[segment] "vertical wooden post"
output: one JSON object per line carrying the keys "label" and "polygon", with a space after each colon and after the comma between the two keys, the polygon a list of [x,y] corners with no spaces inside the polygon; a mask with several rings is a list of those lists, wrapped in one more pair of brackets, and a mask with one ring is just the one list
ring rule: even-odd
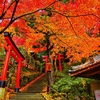
{"label": "vertical wooden post", "polygon": [[62,66],[61,59],[63,59],[63,55],[62,54],[58,54],[58,58],[56,59],[58,59],[59,67],[59,71],[62,71]]}
{"label": "vertical wooden post", "polygon": [[44,62],[46,62],[45,65],[45,72],[47,72],[48,63],[47,65],[48,61],[48,56],[42,56]]}
{"label": "vertical wooden post", "polygon": [[20,85],[19,87],[20,83],[20,78],[21,66],[21,62],[22,62],[20,58],[19,60],[17,69],[16,76],[16,81],[15,92],[19,92],[19,89]]}
{"label": "vertical wooden post", "polygon": [[6,76],[8,68],[8,63],[10,58],[11,50],[11,46],[9,44],[8,49],[5,60],[3,69],[1,77],[0,86],[1,87],[5,87]]}

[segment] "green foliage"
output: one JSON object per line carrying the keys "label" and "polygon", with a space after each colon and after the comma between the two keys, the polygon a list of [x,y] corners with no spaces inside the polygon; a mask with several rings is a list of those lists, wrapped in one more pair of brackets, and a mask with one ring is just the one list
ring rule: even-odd
{"label": "green foliage", "polygon": [[[56,76],[56,81],[54,85],[53,86],[54,89],[60,93],[65,93],[66,94],[66,98],[68,98],[68,100],[78,100],[74,98],[78,98],[82,99],[83,97],[88,98],[91,98],[92,96],[90,91],[90,87],[89,86],[91,85],[89,85],[91,81],[90,79],[84,78],[73,78],[68,75],[61,73],[57,73]],[[53,93],[55,94],[54,91]],[[87,100],[89,99],[85,99]]]}
{"label": "green foliage", "polygon": [[26,51],[24,47],[22,46],[21,46],[18,48],[19,50],[22,54],[24,57],[26,55]]}
{"label": "green foliage", "polygon": [[42,59],[42,56],[45,55],[46,55],[46,51],[41,51],[43,52],[39,52],[37,55],[39,59]]}
{"label": "green foliage", "polygon": [[15,32],[19,32],[19,30],[16,26],[15,31]]}
{"label": "green foliage", "polygon": [[34,27],[34,22],[29,22],[28,25],[29,26],[32,28]]}
{"label": "green foliage", "polygon": [[45,20],[46,21],[50,19],[51,18],[47,15],[41,15],[40,18],[41,20]]}
{"label": "green foliage", "polygon": [[34,26],[35,22],[36,18],[35,18],[34,14],[31,14],[27,16],[26,15],[25,19],[27,23],[27,25],[31,27],[32,29]]}
{"label": "green foliage", "polygon": [[83,63],[85,63],[87,59],[86,58],[82,58],[81,61]]}
{"label": "green foliage", "polygon": [[0,51],[0,74],[1,76],[1,71],[4,64],[5,54],[5,52],[3,48],[1,48]]}
{"label": "green foliage", "polygon": [[5,57],[5,51],[2,47],[0,50],[0,59],[2,59],[2,61]]}
{"label": "green foliage", "polygon": [[63,68],[63,73],[69,74],[69,70],[71,69],[71,65],[70,65],[67,63],[63,62],[62,64]]}
{"label": "green foliage", "polygon": [[69,2],[69,0],[62,0],[63,3]]}

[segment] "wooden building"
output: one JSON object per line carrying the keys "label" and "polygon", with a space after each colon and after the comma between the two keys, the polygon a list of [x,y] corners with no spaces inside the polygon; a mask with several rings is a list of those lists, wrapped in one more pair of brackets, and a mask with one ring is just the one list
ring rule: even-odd
{"label": "wooden building", "polygon": [[73,69],[69,70],[70,75],[73,77],[80,77],[91,78],[95,79],[100,80],[100,55],[98,56],[93,58],[94,60],[94,62],[88,62],[84,64],[73,67],[71,68]]}

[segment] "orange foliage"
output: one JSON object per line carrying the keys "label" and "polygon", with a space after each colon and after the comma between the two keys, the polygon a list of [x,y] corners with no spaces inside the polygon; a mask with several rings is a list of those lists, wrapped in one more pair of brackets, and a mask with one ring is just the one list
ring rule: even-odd
{"label": "orange foliage", "polygon": [[[53,48],[51,51],[53,55],[57,53],[62,52],[65,50],[67,50],[66,56],[71,57],[71,61],[81,60],[81,58],[90,56],[88,55],[91,54],[97,54],[100,49],[99,45],[100,37],[100,1],[98,0],[74,0],[69,0],[70,2],[63,3],[62,0],[18,0],[17,1],[11,0],[6,1],[3,6],[3,4],[4,0],[0,0],[0,25],[1,27],[5,27],[8,25],[19,29],[17,33],[23,35],[24,39],[23,46],[29,51],[31,50],[37,53],[41,51],[46,49],[46,44],[45,42],[44,46],[40,44],[40,41],[43,41],[46,33],[49,31],[50,39],[49,37],[51,47],[53,44]],[[28,18],[25,18],[26,15],[33,14],[36,19],[34,23],[34,27],[29,27],[28,22]],[[14,8],[18,1],[17,9],[16,9],[14,14],[11,13],[14,11]],[[33,48],[33,46],[37,46],[40,48]],[[0,30],[1,33],[5,31]],[[39,32],[36,34],[37,30]],[[13,22],[11,21],[14,20]]]}

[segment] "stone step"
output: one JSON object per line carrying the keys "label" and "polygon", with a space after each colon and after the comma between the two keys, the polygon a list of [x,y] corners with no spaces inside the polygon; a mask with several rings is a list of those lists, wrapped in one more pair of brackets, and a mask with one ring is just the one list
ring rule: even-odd
{"label": "stone step", "polygon": [[47,83],[47,76],[45,74],[44,76],[32,84],[32,85],[27,88],[25,92],[28,92],[31,93],[29,92],[34,93],[41,93],[42,91],[46,86],[44,83]]}
{"label": "stone step", "polygon": [[43,96],[42,94],[38,93],[17,93],[15,97],[9,100],[46,100]]}
{"label": "stone step", "polygon": [[45,86],[45,84],[43,84],[47,82],[47,77],[45,74],[44,76],[40,78],[40,79],[35,82],[30,86],[25,90],[27,91],[17,93],[16,96],[9,100],[46,100],[41,93]]}

